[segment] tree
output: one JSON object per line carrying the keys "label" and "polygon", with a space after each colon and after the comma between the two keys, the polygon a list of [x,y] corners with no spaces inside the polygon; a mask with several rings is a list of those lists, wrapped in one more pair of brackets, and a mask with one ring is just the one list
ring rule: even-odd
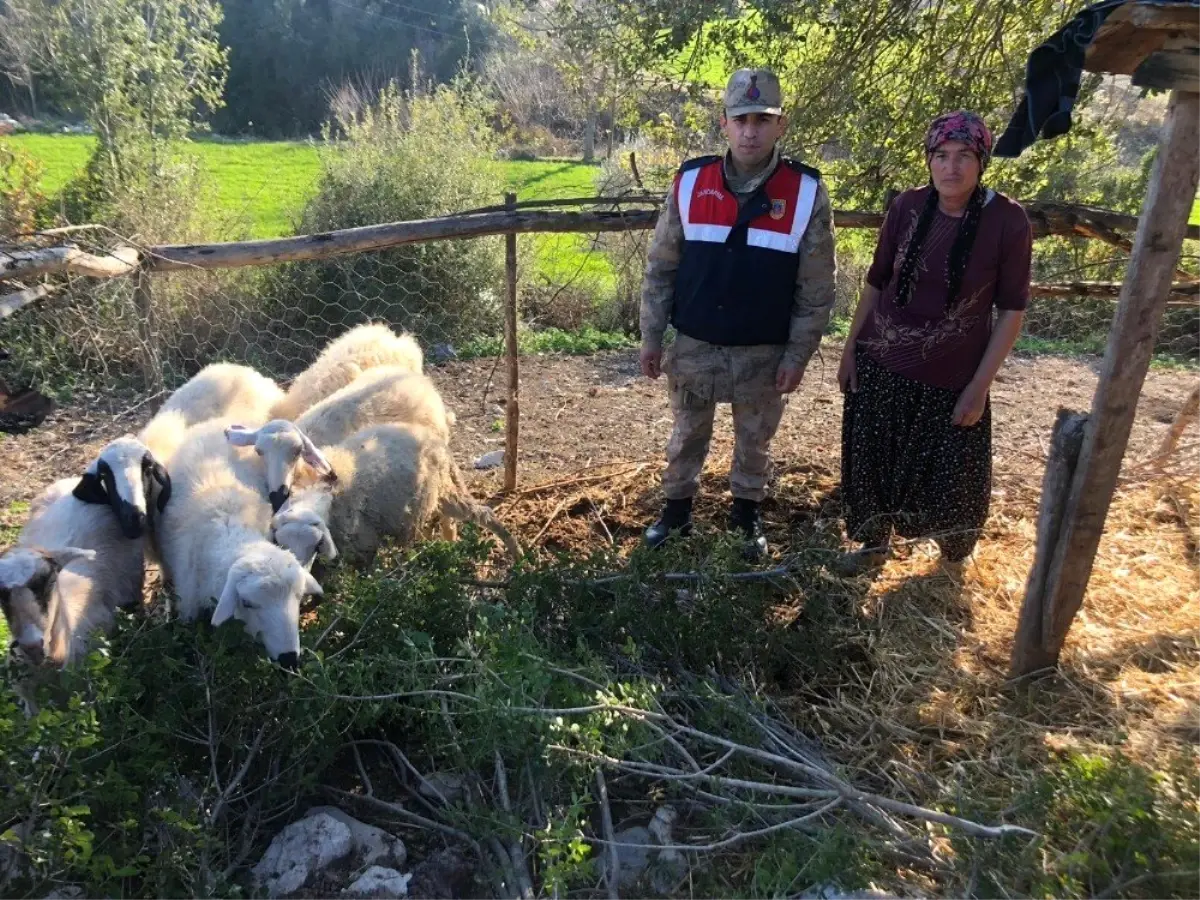
{"label": "tree", "polygon": [[82,114],[97,134],[98,142],[91,173],[109,191],[117,190],[148,165],[152,174],[158,166],[162,147],[206,126],[205,114],[221,105],[228,59],[216,36],[222,12],[217,0],[60,0],[54,11],[53,48],[55,63],[73,108]]}
{"label": "tree", "polygon": [[36,117],[38,113],[38,80],[50,67],[52,41],[50,25],[53,18],[53,7],[45,0],[8,0],[0,5],[0,73],[15,87],[24,89],[28,98],[30,114]]}

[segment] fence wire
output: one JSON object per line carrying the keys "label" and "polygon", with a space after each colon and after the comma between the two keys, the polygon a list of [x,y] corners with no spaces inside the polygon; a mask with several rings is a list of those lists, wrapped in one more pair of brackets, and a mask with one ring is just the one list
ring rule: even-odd
{"label": "fence wire", "polygon": [[[0,320],[0,346],[9,356],[0,366],[0,380],[9,385],[122,385],[142,393],[173,389],[212,361],[233,361],[252,366],[285,384],[312,361],[329,340],[355,324],[381,321],[416,334],[431,363],[502,353],[505,288],[503,237],[440,240],[310,262],[267,265],[244,269],[155,272],[148,278],[124,277],[103,281],[73,276],[46,299]],[[641,284],[651,232],[645,229],[607,233],[525,234],[518,236],[518,302],[522,347],[577,352],[635,345]],[[1090,379],[1109,334],[1115,299],[1037,298],[1032,302],[1014,366],[1036,365],[1040,406],[1086,408],[1091,399]],[[1129,256],[1095,240],[1051,238],[1037,241],[1035,281],[1121,281]],[[1159,329],[1155,367],[1169,369],[1172,386],[1200,381],[1200,309],[1171,305]],[[874,249],[875,233],[865,229],[839,229],[838,300],[827,338],[836,355]],[[1036,491],[1048,430],[1025,429],[1018,434],[997,433],[997,475],[1007,475]],[[661,175],[647,165],[637,180],[625,169],[609,170],[596,186],[602,195],[659,193]],[[122,235],[90,230],[69,236],[81,249],[101,257],[129,243]],[[1200,473],[1200,441],[1185,436],[1171,460],[1171,473]],[[1152,433],[1132,443],[1129,478],[1139,479],[1152,452]],[[1160,426],[1170,421],[1178,405],[1176,388],[1153,415]],[[577,185],[538,192],[539,200],[581,196]],[[1200,248],[1189,244],[1180,265],[1200,270]],[[479,197],[479,206],[503,205],[503,197]],[[584,331],[593,340],[575,340]]]}

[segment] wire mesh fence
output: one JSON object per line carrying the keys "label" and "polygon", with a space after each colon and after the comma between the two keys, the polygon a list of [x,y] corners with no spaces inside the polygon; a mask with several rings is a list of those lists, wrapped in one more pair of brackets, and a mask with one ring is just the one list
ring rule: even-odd
{"label": "wire mesh fence", "polygon": [[[355,324],[378,320],[416,334],[431,360],[500,352],[505,299],[504,238],[489,236],[422,242],[307,261],[275,263],[238,268],[155,271],[149,276],[100,279],[70,277],[39,302],[0,320],[0,346],[10,355],[0,372],[9,383],[51,385],[86,379],[104,384],[127,382],[155,389],[172,388],[212,361],[246,362],[284,382],[306,366],[330,339]],[[639,296],[651,231],[641,226],[618,230],[523,234],[518,237],[518,303],[523,340],[526,345],[581,351],[636,342]],[[1024,331],[1025,346],[1070,352],[1101,352],[1108,335],[1117,298],[1072,296],[1068,288],[1059,296],[1035,298]],[[1080,238],[1052,237],[1036,242],[1035,281],[1120,281],[1129,256],[1110,246]],[[866,227],[839,229],[838,300],[830,330],[845,326],[870,262],[875,233]],[[1200,311],[1193,298],[1172,300],[1160,327],[1157,349],[1183,359],[1200,357]],[[605,197],[658,197],[670,170],[658,171],[645,163],[642,170],[617,167],[600,170],[595,186]],[[73,244],[93,256],[110,257],[134,241],[98,228],[69,234]],[[551,203],[580,195],[573,183],[553,190],[536,189],[539,201]],[[653,203],[643,200],[574,207],[612,211],[655,208]],[[502,198],[479,196],[480,208],[503,208]],[[55,236],[38,239],[42,245],[63,240]]]}

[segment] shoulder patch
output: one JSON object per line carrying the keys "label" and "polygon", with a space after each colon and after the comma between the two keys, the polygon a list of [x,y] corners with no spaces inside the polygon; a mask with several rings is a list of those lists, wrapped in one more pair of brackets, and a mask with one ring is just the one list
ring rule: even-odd
{"label": "shoulder patch", "polygon": [[819,180],[821,177],[821,172],[817,169],[811,166],[807,165],[789,157],[783,157],[782,162],[794,170],[801,172]]}
{"label": "shoulder patch", "polygon": [[693,169],[702,167],[722,159],[720,155],[707,155],[687,160],[681,164],[678,171],[683,172]]}

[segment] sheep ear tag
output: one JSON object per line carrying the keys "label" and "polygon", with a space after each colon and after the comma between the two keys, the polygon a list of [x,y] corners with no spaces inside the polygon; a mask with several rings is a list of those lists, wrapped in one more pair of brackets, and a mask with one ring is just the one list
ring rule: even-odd
{"label": "sheep ear tag", "polygon": [[235,581],[232,575],[227,580],[220,599],[211,617],[211,623],[215,628],[234,617],[237,598],[237,590]]}

